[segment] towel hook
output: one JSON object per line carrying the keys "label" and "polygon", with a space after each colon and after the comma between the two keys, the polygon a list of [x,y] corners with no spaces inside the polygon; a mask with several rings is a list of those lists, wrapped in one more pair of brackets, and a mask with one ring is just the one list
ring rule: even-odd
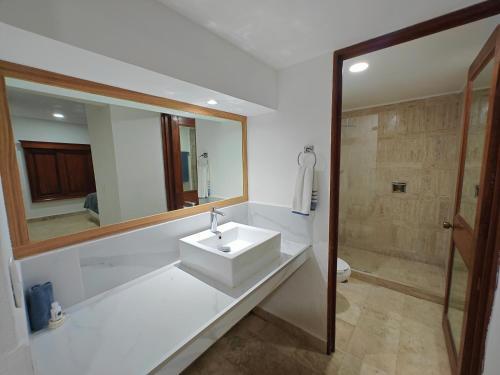
{"label": "towel hook", "polygon": [[304,151],[299,153],[297,157],[297,162],[299,166],[301,165],[300,162],[300,158],[302,154],[312,154],[314,157],[314,162],[313,169],[316,165],[317,159],[316,155],[314,151],[314,146],[312,145],[308,145],[304,147]]}

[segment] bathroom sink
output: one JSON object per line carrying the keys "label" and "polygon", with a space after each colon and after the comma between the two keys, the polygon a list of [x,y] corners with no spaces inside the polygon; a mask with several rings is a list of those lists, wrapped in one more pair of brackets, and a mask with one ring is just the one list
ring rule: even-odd
{"label": "bathroom sink", "polygon": [[231,287],[235,287],[260,270],[270,262],[280,257],[281,233],[233,222],[229,222],[218,227],[221,236],[216,235],[209,230],[203,231],[180,239],[180,259],[183,264]]}

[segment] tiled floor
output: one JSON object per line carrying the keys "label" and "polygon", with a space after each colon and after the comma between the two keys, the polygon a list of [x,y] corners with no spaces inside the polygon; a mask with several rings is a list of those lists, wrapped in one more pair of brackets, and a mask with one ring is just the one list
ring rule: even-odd
{"label": "tiled floor", "polygon": [[394,257],[370,251],[347,247],[341,247],[339,250],[339,256],[350,264],[351,268],[371,274],[382,278],[388,280],[418,288],[422,290],[438,296],[444,297],[445,271],[443,267],[439,267],[435,265]]}
{"label": "tiled floor", "polygon": [[40,220],[30,221],[28,223],[29,237],[31,241],[38,241],[83,231],[89,229],[99,227],[99,226],[89,213],[85,212],[78,213],[67,215],[62,215]]}
{"label": "tiled floor", "polygon": [[240,322],[185,371],[184,375],[235,374],[296,374],[369,375],[373,374],[386,375],[450,375],[444,339],[441,328],[441,306],[378,286],[351,279],[348,283],[339,285],[337,297],[338,302],[337,321],[337,352],[330,356],[317,352],[298,338],[255,315],[251,314]]}

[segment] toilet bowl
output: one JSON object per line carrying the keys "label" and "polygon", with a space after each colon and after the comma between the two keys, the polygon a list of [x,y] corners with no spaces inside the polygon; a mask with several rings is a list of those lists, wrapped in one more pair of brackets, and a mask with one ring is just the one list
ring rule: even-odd
{"label": "toilet bowl", "polygon": [[339,257],[337,260],[337,282],[347,282],[351,274],[351,269],[348,263],[343,260]]}

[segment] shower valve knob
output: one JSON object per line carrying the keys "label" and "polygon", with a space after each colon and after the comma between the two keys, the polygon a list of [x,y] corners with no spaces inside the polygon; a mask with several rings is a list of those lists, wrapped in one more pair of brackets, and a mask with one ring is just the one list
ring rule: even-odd
{"label": "shower valve knob", "polygon": [[453,228],[453,225],[449,222],[445,220],[444,222],[443,220],[443,225],[442,223],[443,228],[448,229]]}

